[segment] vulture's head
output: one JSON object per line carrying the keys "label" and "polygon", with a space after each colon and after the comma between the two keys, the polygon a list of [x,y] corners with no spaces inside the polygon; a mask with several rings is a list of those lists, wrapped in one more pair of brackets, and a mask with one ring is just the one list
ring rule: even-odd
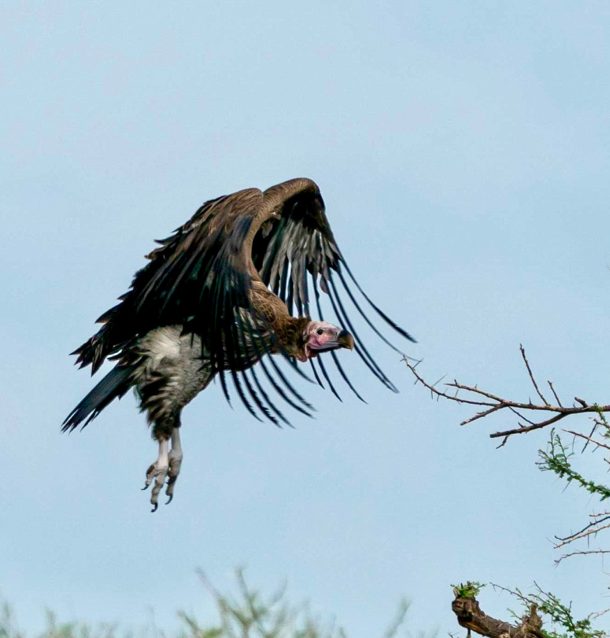
{"label": "vulture's head", "polygon": [[354,345],[354,341],[352,335],[346,331],[325,321],[312,321],[307,322],[303,335],[303,340],[304,344],[302,353],[298,358],[302,361],[306,361],[311,358],[315,357],[318,353],[343,348],[353,349]]}

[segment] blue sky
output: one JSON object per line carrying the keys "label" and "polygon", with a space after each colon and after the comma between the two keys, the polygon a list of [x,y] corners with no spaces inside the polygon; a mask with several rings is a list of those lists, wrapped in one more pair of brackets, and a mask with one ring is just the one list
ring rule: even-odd
{"label": "blue sky", "polygon": [[[341,356],[370,402],[364,406],[348,395],[342,404],[313,387],[303,388],[319,410],[315,421],[294,417],[296,429],[279,431],[225,405],[218,388],[209,388],[184,411],[185,460],[175,501],[152,516],[139,487],[156,450],[131,396],[110,407],[85,432],[61,436],[58,425],[93,382],[67,355],[93,332],[93,321],[125,290],[155,238],[166,236],[208,198],[249,186],[264,187],[295,176],[309,176],[320,184],[339,245],[367,291],[419,341],[406,351],[425,360],[421,367],[432,379],[447,374],[524,400],[532,393],[519,364],[518,345],[524,343],[541,378],[553,378],[560,392],[608,401],[609,171],[609,6],[602,2],[400,2],[218,3],[4,3],[0,9],[2,68],[0,204],[5,241],[0,255],[3,361],[1,368],[3,457],[0,592],[16,606],[23,629],[41,627],[45,606],[68,618],[117,621],[136,628],[153,618],[166,629],[176,625],[175,610],[211,610],[194,572],[201,567],[220,590],[232,587],[234,566],[246,565],[251,582],[269,591],[286,578],[292,599],[309,599],[321,616],[335,615],[354,637],[380,635],[402,594],[412,599],[411,629],[455,630],[449,584],[466,578],[525,586],[533,580],[573,601],[578,611],[607,606],[605,565],[594,560],[553,565],[552,534],[574,530],[597,504],[534,468],[535,450],[547,440],[543,432],[498,449],[487,437],[494,424],[457,425],[469,413],[432,401],[409,377],[402,363],[380,343],[371,344],[402,393],[389,394],[346,352]],[[500,613],[512,602],[490,591],[483,598],[487,613]]]}

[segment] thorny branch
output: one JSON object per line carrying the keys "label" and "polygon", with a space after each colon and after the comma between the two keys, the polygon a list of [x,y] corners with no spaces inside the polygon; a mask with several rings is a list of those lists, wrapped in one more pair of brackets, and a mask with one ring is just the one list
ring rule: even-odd
{"label": "thorny branch", "polygon": [[610,527],[610,513],[604,512],[603,513],[593,514],[589,515],[591,521],[580,530],[564,537],[555,536],[556,543],[554,548],[558,549],[573,541],[589,537],[594,536],[599,532]]}
{"label": "thorny branch", "polygon": [[[587,434],[570,429],[562,429],[564,433],[572,435],[574,443],[583,442],[582,453],[590,446],[594,450],[610,451],[610,419],[604,415],[610,411],[610,406],[586,401],[579,396],[574,396],[571,406],[562,401],[552,382],[546,381],[554,402],[548,400],[535,376],[522,344],[520,353],[526,374],[538,398],[535,403],[530,397],[527,401],[517,401],[506,398],[497,393],[457,381],[441,384],[442,379],[434,383],[429,382],[420,374],[419,361],[405,356],[404,361],[415,378],[415,384],[420,384],[428,390],[433,398],[444,399],[477,409],[474,414],[462,421],[460,425],[466,425],[496,413],[516,415],[516,427],[507,428],[491,433],[489,437],[502,439],[498,447],[504,446],[511,435],[522,434],[552,426],[572,415],[589,414],[594,424]],[[610,498],[610,487],[590,480],[578,472],[571,463],[571,457],[575,454],[564,443],[559,433],[553,429],[550,434],[547,450],[539,450],[540,460],[537,465],[543,470],[551,471],[568,483],[572,482],[603,500]],[[590,546],[599,533],[610,529],[610,511],[591,515],[587,524],[577,531],[563,537],[555,536],[555,549],[560,549],[574,542],[587,543],[584,549],[567,553],[557,559],[556,563],[575,555],[610,554],[610,550]],[[604,460],[610,465],[610,459]]]}
{"label": "thorny branch", "polygon": [[610,554],[610,550],[596,549],[589,550],[578,550],[564,554],[559,558],[554,561],[557,565],[565,559],[576,556],[604,555]]}
{"label": "thorny branch", "polygon": [[[608,609],[590,614],[583,618],[579,619],[574,616],[571,602],[566,604],[554,594],[544,590],[534,581],[535,591],[530,594],[525,594],[518,589],[513,590],[496,584],[491,584],[493,588],[507,593],[519,599],[525,607],[536,613],[535,618],[540,619],[536,612],[540,612],[545,619],[551,622],[552,626],[542,630],[542,625],[539,621],[534,630],[539,632],[539,638],[607,638],[609,633],[593,627],[592,621],[608,612]],[[521,625],[525,625],[528,616],[524,616]]]}
{"label": "thorny branch", "polygon": [[[582,528],[577,531],[563,537],[555,536],[555,540],[554,549],[560,549],[577,541],[581,541],[585,540],[588,545],[592,539],[596,538],[599,533],[610,528],[610,512],[604,512],[589,514],[590,522]],[[564,560],[573,556],[603,555],[610,554],[610,550],[606,550],[595,548],[589,548],[582,550],[572,551],[561,555],[554,563],[559,564]]]}
{"label": "thorny branch", "polygon": [[[565,406],[561,401],[551,381],[546,381],[555,399],[555,404],[549,402],[542,392],[529,363],[524,347],[520,344],[520,353],[530,381],[541,402],[533,403],[530,397],[527,402],[511,400],[480,388],[476,385],[468,385],[455,380],[440,387],[435,383],[430,383],[421,376],[417,368],[421,362],[404,356],[403,360],[415,378],[415,384],[420,384],[430,391],[432,397],[438,399],[442,398],[461,404],[482,408],[472,416],[462,421],[460,425],[466,425],[495,413],[509,411],[518,416],[517,427],[497,431],[490,434],[490,438],[502,438],[499,448],[504,445],[511,435],[522,434],[547,427],[575,414],[601,414],[610,411],[610,405],[600,405],[596,403],[590,403],[576,396],[571,406]],[[592,440],[590,441],[601,447],[605,445]],[[535,418],[536,414],[542,414],[546,418]]]}

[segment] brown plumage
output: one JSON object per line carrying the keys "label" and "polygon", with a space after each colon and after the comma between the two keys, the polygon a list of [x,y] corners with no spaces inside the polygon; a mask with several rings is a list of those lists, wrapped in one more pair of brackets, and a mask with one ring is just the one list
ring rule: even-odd
{"label": "brown plumage", "polygon": [[[100,317],[101,329],[74,352],[81,367],[90,365],[94,374],[108,357],[118,363],[66,418],[62,429],[70,430],[93,419],[105,406],[134,386],[153,427],[153,435],[160,443],[160,457],[147,473],[147,484],[156,478],[152,501],[154,505],[166,474],[169,478],[168,495],[172,495],[180,461],[175,462],[172,472],[172,453],[162,446],[171,438],[176,449],[181,409],[217,375],[229,401],[228,377],[246,408],[258,419],[261,414],[275,423],[289,422],[268,393],[272,392],[296,409],[309,415],[312,406],[300,395],[271,355],[280,353],[299,374],[296,361],[309,361],[320,386],[324,378],[333,392],[338,395],[318,353],[329,351],[342,377],[358,396],[334,352],[339,347],[354,347],[355,331],[337,287],[340,283],[354,307],[373,331],[389,344],[362,309],[356,298],[359,293],[383,321],[408,340],[412,338],[373,304],[354,279],[337,246],[327,220],[321,194],[312,179],[293,179],[263,191],[251,188],[206,202],[188,221],[147,256],[150,262],[135,275],[131,286],[116,305]],[[356,352],[377,378],[391,390],[395,388],[357,337]],[[326,293],[343,330],[323,321],[319,292]],[[313,288],[313,297],[321,321],[310,320],[310,284]],[[266,379],[264,384],[257,375],[258,367]],[[355,290],[348,285],[346,276],[352,280]]]}

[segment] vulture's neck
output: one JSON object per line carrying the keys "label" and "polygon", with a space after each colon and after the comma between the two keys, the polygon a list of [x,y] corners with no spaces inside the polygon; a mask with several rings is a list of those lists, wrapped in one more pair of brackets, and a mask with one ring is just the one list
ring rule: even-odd
{"label": "vulture's neck", "polygon": [[254,280],[250,294],[250,300],[257,313],[270,325],[277,340],[277,352],[282,350],[291,356],[302,359],[305,355],[305,341],[304,336],[305,330],[311,319],[307,317],[292,317],[289,313],[285,303],[275,295],[259,280]]}
{"label": "vulture's neck", "polygon": [[286,316],[275,322],[274,331],[277,338],[278,344],[287,354],[302,359],[305,355],[305,341],[304,336],[305,330],[311,319],[307,317],[296,317]]}

